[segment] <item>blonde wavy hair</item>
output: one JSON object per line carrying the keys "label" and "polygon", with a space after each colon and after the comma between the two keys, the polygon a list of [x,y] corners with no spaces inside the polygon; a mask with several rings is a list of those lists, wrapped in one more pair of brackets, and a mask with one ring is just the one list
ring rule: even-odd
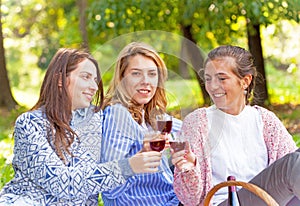
{"label": "blonde wavy hair", "polygon": [[[150,124],[155,129],[155,122],[153,117],[157,114],[166,113],[166,108],[167,102],[165,90],[165,82],[167,78],[167,69],[164,62],[157,52],[150,46],[144,43],[140,42],[132,42],[123,48],[118,57],[115,66],[114,75],[104,99],[103,109],[109,105],[113,105],[119,103],[126,107],[131,114],[134,120],[140,124],[142,123],[142,109],[144,109],[145,122]],[[136,102],[132,99],[127,90],[123,80],[125,72],[132,58],[137,55],[141,55],[153,60],[156,65],[158,69],[158,83],[156,91],[153,97],[143,108]]]}

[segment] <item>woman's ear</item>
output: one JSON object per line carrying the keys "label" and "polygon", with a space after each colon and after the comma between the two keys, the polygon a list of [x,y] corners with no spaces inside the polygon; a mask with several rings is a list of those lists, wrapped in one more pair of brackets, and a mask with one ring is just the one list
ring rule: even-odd
{"label": "woman's ear", "polygon": [[252,75],[250,74],[248,74],[244,76],[242,80],[243,89],[247,89],[250,84],[252,80]]}

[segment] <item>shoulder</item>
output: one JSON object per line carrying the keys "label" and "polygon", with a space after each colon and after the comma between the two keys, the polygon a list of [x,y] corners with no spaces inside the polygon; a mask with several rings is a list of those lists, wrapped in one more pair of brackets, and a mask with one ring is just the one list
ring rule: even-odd
{"label": "shoulder", "polygon": [[253,108],[257,109],[257,111],[261,114],[262,118],[264,121],[268,121],[274,119],[278,119],[278,118],[275,114],[275,113],[263,107],[256,105],[254,105]]}
{"label": "shoulder", "polygon": [[104,108],[103,113],[103,118],[105,123],[113,124],[131,124],[134,122],[135,122],[127,108],[120,104],[113,104],[115,105],[111,105]]}
{"label": "shoulder", "polygon": [[189,121],[199,121],[201,119],[206,118],[206,108],[199,108],[186,115],[185,119],[184,117],[184,122]]}
{"label": "shoulder", "polygon": [[208,121],[206,113],[206,108],[199,108],[190,113],[185,117],[183,121],[182,128],[185,130],[191,130],[195,131],[198,130],[200,131],[205,130],[207,125]]}
{"label": "shoulder", "polygon": [[24,113],[17,117],[14,128],[14,135],[15,137],[20,135],[23,136],[24,136],[35,133],[36,132],[43,133],[44,129],[44,128],[48,123],[47,119],[44,117],[43,113],[39,110],[35,110],[33,111],[29,111]]}
{"label": "shoulder", "polygon": [[37,122],[42,121],[45,119],[46,119],[41,109],[37,109],[39,110],[29,111],[25,112],[18,116],[18,118],[16,120],[16,124],[29,121]]}
{"label": "shoulder", "polygon": [[130,115],[130,114],[127,108],[121,104],[117,103],[119,104],[110,105],[106,106],[103,111],[104,115],[112,113],[126,113]]}

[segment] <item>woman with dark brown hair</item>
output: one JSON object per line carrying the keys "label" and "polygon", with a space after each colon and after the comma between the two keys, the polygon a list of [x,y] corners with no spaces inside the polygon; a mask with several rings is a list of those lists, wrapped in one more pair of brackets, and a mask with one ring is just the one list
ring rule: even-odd
{"label": "woman with dark brown hair", "polygon": [[58,50],[50,63],[41,87],[39,100],[31,110],[20,115],[16,121],[14,135],[15,141],[13,165],[15,173],[14,177],[9,183],[5,185],[0,194],[0,205],[98,205],[98,193],[122,185],[129,177],[137,173],[156,172],[162,155],[158,152],[140,152],[130,158],[100,164],[100,155],[102,135],[102,121],[103,115],[101,109],[103,94],[103,86],[97,62],[90,54],[80,50],[63,48]]}
{"label": "woman with dark brown hair", "polygon": [[[235,176],[238,181],[250,182],[260,187],[270,194],[280,205],[286,205],[299,204],[300,190],[300,152],[291,136],[277,116],[272,112],[262,107],[256,105],[252,106],[249,104],[253,91],[257,74],[252,54],[244,48],[230,45],[224,45],[216,48],[209,52],[208,57],[204,64],[204,73],[205,87],[213,102],[211,106],[204,108],[199,108],[187,115],[184,119],[182,129],[189,138],[191,147],[185,151],[173,153],[172,161],[175,166],[174,188],[177,195],[184,205],[189,206],[203,205],[206,195],[213,186],[226,180],[228,176]],[[257,196],[243,188],[237,191],[240,198],[240,204],[244,206],[261,206],[266,204]],[[212,201],[212,205],[227,206],[228,189],[224,188],[216,192]],[[183,168],[190,168],[184,172],[179,171]]]}

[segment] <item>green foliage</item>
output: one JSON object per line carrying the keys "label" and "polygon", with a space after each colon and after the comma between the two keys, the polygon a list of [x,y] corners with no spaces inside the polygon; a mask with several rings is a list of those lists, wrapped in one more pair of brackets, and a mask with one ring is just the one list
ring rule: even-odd
{"label": "green foliage", "polygon": [[[16,117],[28,109],[24,107],[20,107],[16,109],[9,112],[4,109],[1,109],[0,107],[0,132],[0,141],[7,139],[12,138],[12,135],[14,123],[16,119]],[[2,153],[0,153],[0,157]]]}
{"label": "green foliage", "polygon": [[284,104],[290,103],[291,104],[299,104],[300,84],[298,80],[300,76],[300,70],[299,70],[293,73],[289,73],[286,71],[275,69],[272,65],[268,65],[270,66],[266,67],[268,87],[268,91],[270,98],[271,103]]}
{"label": "green foliage", "polygon": [[10,112],[0,109],[1,116],[0,119],[0,146],[1,150],[0,157],[0,188],[2,188],[6,182],[7,182],[14,176],[14,172],[11,164],[13,156],[13,146],[14,142],[12,136],[14,123],[17,116],[26,110],[26,108],[22,107],[19,108]]}
{"label": "green foliage", "polygon": [[[194,39],[204,48],[210,49],[218,45],[231,43],[237,41],[242,37],[246,37],[246,19],[250,20],[249,23],[253,25],[268,25],[276,22],[282,19],[294,20],[299,22],[299,3],[296,3],[297,0],[288,0],[282,1],[272,0],[268,1],[262,0],[250,0],[210,1],[188,0],[168,0],[164,1],[154,0],[125,1],[109,0],[103,1],[91,1],[91,5],[89,8],[88,14],[90,33],[90,39],[96,39],[97,42],[105,42],[113,37],[119,36],[123,34],[144,30],[161,30],[176,33],[180,33],[181,26],[191,26]],[[242,42],[246,45],[245,41]]]}
{"label": "green foliage", "polygon": [[11,164],[7,162],[6,158],[2,157],[0,157],[0,172],[1,176],[0,181],[0,188],[1,188],[8,182],[12,179],[14,175],[14,171]]}
{"label": "green foliage", "polygon": [[[171,111],[179,111],[184,112],[185,109],[189,109],[198,107],[203,104],[204,100],[203,102],[201,91],[197,81],[193,80],[187,80],[176,78],[171,81],[167,81],[166,86],[168,105],[168,110]],[[182,117],[185,114],[181,114]]]}
{"label": "green foliage", "polygon": [[[18,56],[16,63],[21,66],[23,62],[20,63],[20,59],[26,59],[29,52],[39,57],[37,62],[35,59],[35,63],[42,69],[46,69],[50,60],[58,48],[63,47],[80,47],[81,43],[81,39],[79,27],[78,12],[76,5],[76,1],[71,0],[57,1],[33,0],[28,1],[10,0],[3,0],[1,9],[3,15],[2,19],[3,25],[3,32],[4,36],[9,38],[6,43],[6,48],[15,48],[24,53]],[[14,57],[18,54],[8,53],[7,55],[8,59],[16,58]]]}
{"label": "green foliage", "polygon": [[294,133],[293,138],[297,146],[300,147],[300,134],[295,134]]}

